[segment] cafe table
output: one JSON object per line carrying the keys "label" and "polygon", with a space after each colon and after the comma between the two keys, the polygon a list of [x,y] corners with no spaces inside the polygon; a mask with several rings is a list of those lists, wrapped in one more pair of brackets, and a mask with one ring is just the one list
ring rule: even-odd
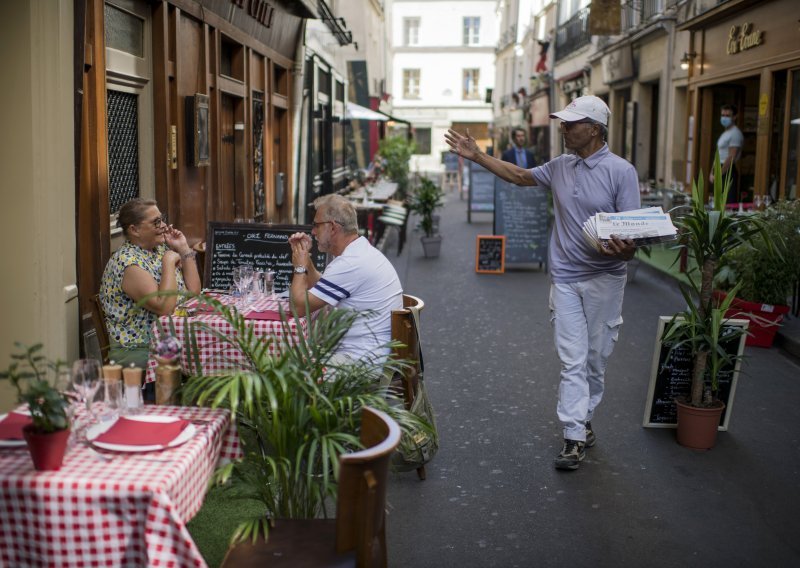
{"label": "cafe table", "polygon": [[385,202],[392,198],[397,191],[398,187],[398,183],[385,180],[380,180],[374,184],[359,188],[347,194],[347,198],[355,200],[363,200],[366,190],[368,193],[367,197],[373,201],[378,202]]}
{"label": "cafe table", "polygon": [[146,406],[143,414],[177,417],[191,421],[196,431],[185,443],[165,450],[142,453],[129,453],[95,450],[79,440],[68,451],[59,471],[35,471],[27,447],[0,447],[0,567],[37,567],[205,567],[206,564],[185,525],[201,508],[212,472],[219,464],[242,457],[235,425],[228,410],[178,406]]}
{"label": "cafe table", "polygon": [[[171,334],[184,346],[187,330],[193,328],[200,362],[203,374],[209,375],[245,365],[245,357],[237,347],[221,341],[214,333],[230,336],[235,333],[231,325],[221,317],[213,313],[196,312],[192,315],[182,316],[161,316],[153,326],[152,354],[164,330]],[[279,355],[283,339],[293,340],[306,333],[307,325],[307,318],[296,318],[289,315],[285,323],[279,319],[279,308],[287,315],[290,308],[288,300],[275,297],[265,297],[252,302],[243,312],[256,337],[273,340],[268,347],[268,354]],[[149,359],[145,378],[146,382],[153,382],[156,378],[157,361],[152,355]],[[180,365],[182,369],[190,369],[194,366],[184,348],[180,355]],[[228,304],[234,301],[232,297],[225,295],[219,295],[215,298],[223,303]]]}

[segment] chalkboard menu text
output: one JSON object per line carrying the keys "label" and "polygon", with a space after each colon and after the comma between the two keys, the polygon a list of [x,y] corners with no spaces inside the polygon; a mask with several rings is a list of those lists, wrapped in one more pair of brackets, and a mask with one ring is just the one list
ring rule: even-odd
{"label": "chalkboard menu text", "polygon": [[478,235],[476,241],[476,272],[481,273],[503,273],[505,270],[505,248],[506,238],[502,236]]}
{"label": "chalkboard menu text", "polygon": [[494,209],[494,193],[495,175],[485,168],[474,162],[470,162],[469,169],[468,219],[471,223],[471,214],[474,212],[486,212],[491,213]]}
{"label": "chalkboard menu text", "polygon": [[[205,278],[206,288],[218,290],[230,290],[232,285],[232,269],[241,264],[250,264],[258,271],[273,270],[275,274],[274,289],[277,294],[288,289],[293,271],[290,246],[287,239],[296,232],[310,233],[312,227],[303,225],[273,225],[265,224],[209,222],[207,234]],[[323,271],[327,262],[327,255],[318,251],[315,241],[312,250],[312,258],[317,269]]]}
{"label": "chalkboard menu text", "polygon": [[550,232],[549,207],[549,192],[538,187],[521,187],[496,178],[495,187],[494,234],[506,236],[506,246],[505,261],[509,268],[528,268],[547,262],[549,236]]}
{"label": "chalkboard menu text", "polygon": [[[661,315],[656,338],[652,369],[643,422],[644,427],[666,427],[673,428],[677,426],[677,406],[674,401],[677,397],[689,397],[691,388],[692,358],[689,346],[681,346],[670,351],[670,346],[663,344],[661,340],[666,325],[673,318]],[[740,360],[745,344],[746,334],[727,340],[723,339],[720,343],[731,358],[736,358],[733,366],[723,370],[718,376],[719,391],[716,396],[726,405],[720,420],[719,430],[726,431],[729,423],[740,365]],[[734,319],[726,321],[726,326],[747,328],[748,322],[744,320]]]}

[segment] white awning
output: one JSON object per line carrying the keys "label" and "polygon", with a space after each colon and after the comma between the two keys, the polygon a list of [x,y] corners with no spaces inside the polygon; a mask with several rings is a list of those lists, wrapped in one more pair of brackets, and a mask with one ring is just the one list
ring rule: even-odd
{"label": "white awning", "polygon": [[388,121],[389,117],[381,113],[371,110],[367,108],[348,101],[346,104],[345,118],[353,120],[365,120],[384,121]]}

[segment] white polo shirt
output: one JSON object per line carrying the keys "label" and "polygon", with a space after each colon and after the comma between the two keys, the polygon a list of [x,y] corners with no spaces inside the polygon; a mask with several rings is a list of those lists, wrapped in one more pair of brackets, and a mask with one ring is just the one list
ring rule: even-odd
{"label": "white polo shirt", "polygon": [[381,252],[372,246],[366,238],[360,237],[347,246],[342,255],[336,257],[329,263],[318,282],[309,292],[332,306],[368,312],[357,318],[340,343],[336,353],[346,355],[359,360],[366,355],[377,357],[381,363],[389,354],[389,350],[385,345],[391,341],[391,311],[403,307],[401,283],[393,266]]}

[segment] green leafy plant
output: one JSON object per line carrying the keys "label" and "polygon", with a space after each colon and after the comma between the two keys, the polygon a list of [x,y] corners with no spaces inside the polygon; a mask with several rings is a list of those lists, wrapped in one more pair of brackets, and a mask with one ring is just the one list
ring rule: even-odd
{"label": "green leafy plant", "polygon": [[755,239],[751,246],[738,248],[728,253],[723,257],[719,274],[719,288],[728,291],[737,283],[741,284],[736,296],[743,300],[763,304],[781,305],[786,303],[793,286],[800,278],[800,201],[782,201],[760,214],[765,232],[770,236],[772,243],[780,254],[775,254],[770,244],[760,237]]}
{"label": "green leafy plant", "polygon": [[730,175],[722,176],[718,153],[714,162],[714,181],[710,191],[710,203],[706,206],[703,171],[692,185],[692,198],[687,212],[681,216],[676,216],[675,223],[679,230],[680,238],[677,248],[686,249],[697,265],[688,273],[690,288],[680,287],[687,302],[687,309],[675,316],[665,333],[664,340],[666,344],[691,346],[693,361],[690,405],[697,407],[707,406],[711,400],[710,392],[716,390],[716,374],[720,367],[731,362],[720,345],[720,338],[725,326],[724,314],[738,288],[734,288],[721,305],[715,305],[713,298],[713,285],[720,268],[720,261],[725,255],[761,237],[772,252],[772,241],[760,216],[726,212],[727,195],[731,182]]}
{"label": "green leafy plant", "polygon": [[34,427],[39,433],[47,433],[63,430],[69,427],[69,421],[67,411],[69,403],[55,385],[61,372],[66,368],[66,364],[61,360],[53,361],[41,354],[42,344],[35,344],[30,347],[18,342],[14,345],[21,351],[11,355],[12,361],[5,372],[0,372],[0,379],[8,379],[17,391],[19,403],[27,403]]}
{"label": "green leafy plant", "polygon": [[[294,336],[289,327],[290,316],[282,314],[283,334],[265,340],[254,333],[252,326],[234,307],[224,305],[212,298],[201,296],[199,300],[204,309],[212,309],[231,326],[232,331],[222,334],[203,322],[188,320],[185,349],[189,359],[188,379],[182,393],[184,402],[230,409],[236,418],[245,459],[219,469],[214,477],[232,497],[258,500],[267,514],[251,517],[236,530],[234,541],[267,534],[272,519],[328,516],[328,506],[335,502],[340,454],[360,448],[359,433],[361,408],[368,406],[382,410],[394,418],[404,430],[431,427],[404,408],[401,400],[378,380],[383,374],[401,370],[406,365],[401,361],[390,360],[385,367],[367,362],[338,362],[333,356],[339,342],[359,314],[349,310],[332,310],[308,319],[307,333]],[[214,335],[221,344],[221,351],[234,346],[244,355],[245,362],[220,373],[204,374],[194,337],[201,330]],[[271,356],[268,350],[277,341],[280,355]]]}
{"label": "green leafy plant", "polygon": [[410,160],[415,148],[415,144],[407,139],[403,136],[394,136],[380,140],[379,147],[379,153],[386,161],[386,174],[390,179],[398,184],[398,191],[400,199],[404,199],[407,194],[409,181]]}
{"label": "green leafy plant", "polygon": [[413,211],[420,215],[422,228],[426,236],[430,237],[434,235],[433,222],[433,215],[436,209],[443,205],[443,198],[444,194],[440,187],[427,177],[422,176],[418,187],[411,195],[409,201],[409,208]]}

